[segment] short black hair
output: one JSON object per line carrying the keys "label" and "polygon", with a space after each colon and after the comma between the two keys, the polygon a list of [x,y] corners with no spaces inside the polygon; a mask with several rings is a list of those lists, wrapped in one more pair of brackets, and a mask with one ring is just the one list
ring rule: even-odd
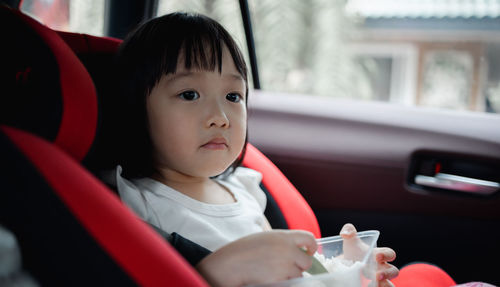
{"label": "short black hair", "polygon": [[[213,70],[217,69],[221,74],[222,66],[222,55],[224,47],[228,49],[236,68],[246,83],[246,91],[245,102],[248,98],[248,87],[247,68],[242,54],[234,40],[230,35],[218,22],[204,15],[180,12],[176,12],[152,19],[140,25],[132,32],[126,38],[120,46],[116,60],[118,91],[120,114],[119,124],[120,132],[117,163],[123,166],[124,176],[131,178],[151,176],[155,171],[153,155],[153,145],[149,134],[146,105],[146,98],[164,75],[176,72],[179,57],[184,56],[185,69]],[[246,150],[247,136],[244,147],[240,156],[222,175],[229,175],[240,165]]]}

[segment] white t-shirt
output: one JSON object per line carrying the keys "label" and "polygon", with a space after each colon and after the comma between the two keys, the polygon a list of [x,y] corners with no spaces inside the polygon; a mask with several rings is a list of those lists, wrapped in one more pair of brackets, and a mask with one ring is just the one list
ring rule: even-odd
{"label": "white t-shirt", "polygon": [[121,176],[122,169],[119,165],[116,169],[116,187],[123,202],[139,215],[142,219],[159,228],[169,233],[175,232],[184,237],[212,251],[217,249],[230,242],[250,234],[263,231],[267,223],[264,214],[266,203],[266,196],[259,186],[262,176],[259,172],[249,169],[240,167],[236,169],[234,173],[225,179],[214,179],[228,189],[234,196],[237,202],[229,204],[209,204],[196,200],[181,193],[160,182],[150,178],[144,178],[129,180]]}

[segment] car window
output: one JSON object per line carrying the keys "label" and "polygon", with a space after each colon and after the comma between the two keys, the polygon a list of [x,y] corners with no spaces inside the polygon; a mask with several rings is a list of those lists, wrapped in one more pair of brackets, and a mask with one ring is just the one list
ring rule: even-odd
{"label": "car window", "polygon": [[46,25],[53,29],[63,31],[83,33],[99,36],[104,36],[104,21],[105,1],[99,0],[22,0],[21,10]]}
{"label": "car window", "polygon": [[262,89],[271,91],[318,95],[335,98],[350,98],[461,110],[500,112],[500,8],[500,1],[460,1],[420,0],[416,1],[380,0],[349,0],[345,1],[317,0],[308,1],[268,0],[249,0],[254,31]]}
{"label": "car window", "polygon": [[[418,106],[500,113],[500,8],[500,0],[480,1],[455,1],[451,4],[446,0],[334,0],[291,1],[287,0],[249,0],[261,84],[261,88],[267,91],[386,102],[411,106]],[[238,1],[224,0],[210,0],[168,1],[159,1],[159,14],[180,10],[204,13],[221,22],[240,42],[241,49],[246,50]]]}
{"label": "car window", "polygon": [[[185,12],[198,13],[209,16],[222,24],[235,40],[244,55],[247,65],[250,69],[248,53],[239,3],[239,1],[233,0],[159,0],[158,2],[157,17],[168,13],[181,11]],[[248,76],[249,87],[253,86],[252,74],[249,71]]]}

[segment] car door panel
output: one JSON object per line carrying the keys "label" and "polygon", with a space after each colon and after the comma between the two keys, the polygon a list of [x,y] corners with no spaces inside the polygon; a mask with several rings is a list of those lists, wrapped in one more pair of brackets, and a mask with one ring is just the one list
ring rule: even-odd
{"label": "car door panel", "polygon": [[[480,280],[498,284],[493,268],[483,262],[495,260],[500,255],[500,234],[497,230],[500,222],[500,198],[498,191],[488,196],[426,187],[415,185],[411,166],[415,159],[423,155],[460,162],[473,162],[478,167],[487,166],[493,174],[488,179],[500,182],[500,117],[473,113],[462,113],[401,107],[387,104],[315,99],[261,92],[255,92],[250,98],[249,139],[277,165],[304,196],[317,215],[323,236],[330,236],[338,233],[343,223],[353,222],[359,230],[377,229],[382,232],[379,245],[394,248],[398,253],[396,264],[400,266],[413,261],[427,261],[443,267],[458,282]],[[466,268],[463,262],[473,262],[481,259],[474,268]]]}

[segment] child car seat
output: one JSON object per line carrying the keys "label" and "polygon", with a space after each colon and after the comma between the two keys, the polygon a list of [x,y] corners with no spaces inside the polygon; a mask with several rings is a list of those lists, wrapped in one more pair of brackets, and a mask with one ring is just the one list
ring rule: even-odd
{"label": "child car seat", "polygon": [[2,184],[0,196],[0,224],[16,236],[22,256],[23,267],[43,286],[93,286],[97,285],[114,286],[171,286],[208,286],[203,280],[175,250],[120,202],[118,198],[78,162],[85,156],[94,138],[97,119],[97,104],[95,91],[89,75],[73,53],[56,33],[17,11],[1,6],[0,11],[4,40],[5,56],[10,57],[1,68],[6,81],[6,91],[2,95],[0,130],[0,173]]}

